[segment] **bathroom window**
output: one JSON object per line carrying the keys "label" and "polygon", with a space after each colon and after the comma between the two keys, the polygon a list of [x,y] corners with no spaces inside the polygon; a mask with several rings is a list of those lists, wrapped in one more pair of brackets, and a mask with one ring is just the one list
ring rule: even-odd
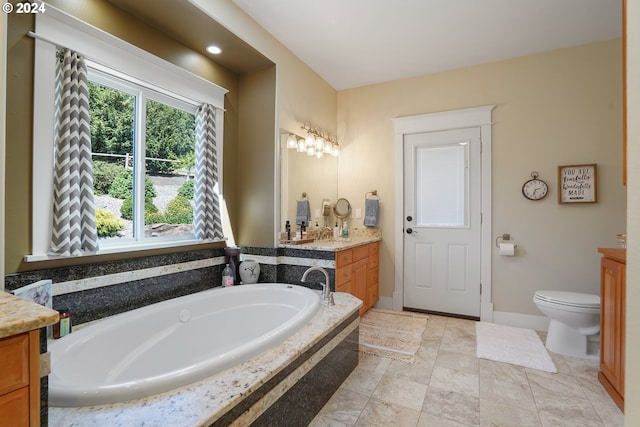
{"label": "bathroom window", "polygon": [[[220,196],[222,227],[225,236],[231,236],[223,198],[222,151],[225,89],[111,35],[51,7],[36,17],[34,88],[32,220],[32,250],[26,261],[49,259],[47,253],[51,237],[53,196],[54,123],[54,98],[56,51],[66,47],[86,57],[90,90],[90,122],[92,138],[92,158],[96,208],[105,211],[117,220],[108,236],[100,237],[98,254],[178,246],[202,242],[194,237],[191,223],[195,154],[195,111],[204,103],[214,110],[217,153],[218,181],[215,190]],[[119,228],[119,220],[125,221],[125,227]]]}
{"label": "bathroom window", "polygon": [[120,244],[124,242],[163,238],[168,239],[193,238],[193,200],[195,151],[195,103],[188,103],[173,97],[158,93],[136,84],[89,67],[88,72],[90,104],[90,119],[95,200],[101,245]]}

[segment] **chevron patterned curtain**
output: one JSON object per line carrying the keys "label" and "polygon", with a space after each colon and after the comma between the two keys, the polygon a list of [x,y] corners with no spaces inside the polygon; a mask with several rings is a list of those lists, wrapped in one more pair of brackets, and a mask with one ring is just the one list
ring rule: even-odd
{"label": "chevron patterned curtain", "polygon": [[220,240],[224,238],[222,227],[219,195],[217,189],[218,180],[216,134],[215,120],[216,116],[214,107],[205,103],[199,107],[196,114],[195,174],[194,193],[195,206],[194,211],[194,231],[197,239],[211,239]]}
{"label": "chevron patterned curtain", "polygon": [[49,254],[67,256],[98,251],[98,246],[94,202],[89,113],[89,100],[86,65],[84,59],[76,53],[65,48],[62,60],[56,62],[55,113],[55,152],[53,221],[51,243]]}

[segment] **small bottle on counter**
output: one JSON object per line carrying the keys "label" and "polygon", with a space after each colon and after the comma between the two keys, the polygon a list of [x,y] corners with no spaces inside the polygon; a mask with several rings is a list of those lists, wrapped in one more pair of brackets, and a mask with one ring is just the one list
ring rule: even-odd
{"label": "small bottle on counter", "polygon": [[343,223],[342,234],[342,238],[348,238],[349,234],[348,228],[348,224],[346,221]]}
{"label": "small bottle on counter", "polygon": [[66,336],[72,332],[72,328],[71,315],[68,309],[60,309],[59,312],[59,321],[53,325],[53,338],[56,339]]}
{"label": "small bottle on counter", "polygon": [[222,286],[227,287],[234,286],[234,275],[232,270],[229,265],[227,263],[222,273]]}
{"label": "small bottle on counter", "polygon": [[333,230],[333,237],[336,238],[340,237],[340,233],[337,221]]}

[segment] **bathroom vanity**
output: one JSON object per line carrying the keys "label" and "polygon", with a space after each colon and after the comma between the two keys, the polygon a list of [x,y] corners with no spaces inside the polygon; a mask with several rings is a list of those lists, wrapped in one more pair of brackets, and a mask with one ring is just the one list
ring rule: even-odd
{"label": "bathroom vanity", "polygon": [[58,321],[58,312],[0,291],[0,427],[9,426],[13,427],[26,426],[40,426],[40,328],[53,324]]}
{"label": "bathroom vanity", "polygon": [[[352,237],[347,239],[319,240],[309,243],[295,245],[281,244],[280,248],[287,248],[289,257],[308,259],[313,263],[315,259],[324,261],[323,265],[335,279],[335,291],[348,293],[362,300],[363,304],[359,311],[361,316],[379,300],[379,256],[381,236],[379,229],[355,229],[351,230]],[[295,251],[299,253],[299,258],[295,255]]]}
{"label": "bathroom vanity", "polygon": [[618,248],[599,248],[598,251],[603,255],[601,259],[601,327],[600,370],[598,374],[598,379],[622,411],[624,411],[625,344],[626,264],[626,250]]}

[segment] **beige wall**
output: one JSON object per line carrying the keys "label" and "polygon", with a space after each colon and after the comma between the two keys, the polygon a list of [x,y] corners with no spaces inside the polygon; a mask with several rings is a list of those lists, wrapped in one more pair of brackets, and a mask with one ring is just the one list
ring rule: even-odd
{"label": "beige wall", "polygon": [[627,271],[626,347],[625,404],[625,426],[630,427],[640,425],[640,351],[640,312],[638,308],[640,301],[640,266],[637,261],[640,257],[640,119],[640,51],[640,0],[627,0],[627,124],[628,174],[627,178],[628,192],[627,224],[628,230]]}
{"label": "beige wall", "polygon": [[[6,50],[7,28],[7,14],[3,13],[0,17],[0,187],[4,196],[5,192],[5,124],[6,118],[5,114],[6,98]],[[0,292],[4,287],[4,242],[5,204],[4,197],[0,197]]]}
{"label": "beige wall", "polygon": [[[279,158],[277,154],[279,139],[277,128],[285,129],[303,135],[300,127],[308,121],[335,135],[337,127],[337,92],[327,83],[282,45],[270,34],[260,27],[230,0],[221,0],[213,2],[206,0],[190,0],[198,7],[276,64],[276,132],[270,140],[261,140],[260,144],[270,144],[275,163],[271,164],[265,161],[257,166],[271,173],[270,182],[245,182],[244,187],[252,186],[256,190],[261,187],[270,192],[279,185]],[[253,224],[254,227],[268,228],[274,240],[276,232],[283,228],[287,218],[285,214],[280,215],[280,206],[275,200],[272,206],[264,206],[264,209],[273,209],[275,224],[267,224],[264,218]],[[250,237],[242,234],[247,237],[237,242],[242,245],[257,244],[251,240],[245,240]],[[326,179],[320,176],[316,179]],[[272,239],[271,244],[276,242]]]}
{"label": "beige wall", "polygon": [[[493,249],[492,272],[492,298],[495,310],[540,315],[532,301],[534,290],[549,288],[599,293],[599,260],[598,247],[615,245],[615,234],[625,231],[625,191],[621,178],[621,47],[620,39],[529,56],[409,79],[342,91],[338,95],[338,133],[341,138],[342,153],[339,162],[339,195],[349,199],[354,207],[364,208],[364,193],[376,188],[382,202],[380,224],[383,231],[381,254],[381,296],[391,297],[394,286],[394,216],[402,212],[395,212],[394,130],[391,118],[494,104],[492,157],[493,237],[509,232],[518,245],[518,256],[512,258],[500,257]],[[598,163],[598,204],[558,205],[557,200],[557,165]],[[546,199],[536,202],[525,200],[521,194],[521,186],[535,169],[550,186],[550,192]]]}
{"label": "beige wall", "polygon": [[275,97],[276,93],[275,82],[276,66],[256,72],[242,78],[240,84],[240,94],[239,123],[238,138],[239,142],[236,174],[238,182],[237,187],[239,199],[238,203],[236,239],[238,244],[243,245],[270,247],[273,243],[274,230],[270,225],[274,223],[274,207],[276,198],[274,180],[275,153],[273,139],[276,133],[275,124]]}

